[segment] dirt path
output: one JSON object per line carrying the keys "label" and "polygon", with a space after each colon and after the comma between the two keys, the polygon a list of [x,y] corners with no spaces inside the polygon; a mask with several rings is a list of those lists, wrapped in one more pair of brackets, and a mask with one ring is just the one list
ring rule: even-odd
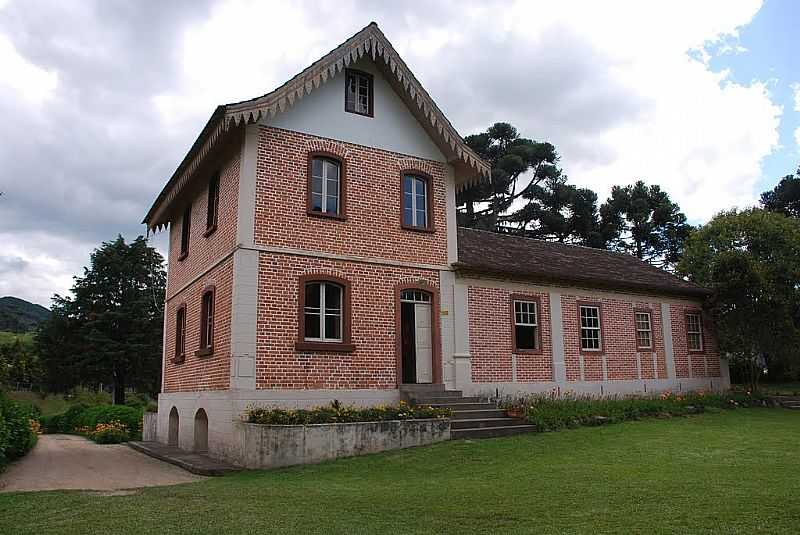
{"label": "dirt path", "polygon": [[106,491],[151,486],[169,485],[197,481],[206,478],[192,474],[172,465],[157,460],[135,451],[124,445],[98,445],[81,437],[69,435],[42,435],[34,449],[26,457],[10,465],[4,474],[0,474],[0,492],[81,489]]}

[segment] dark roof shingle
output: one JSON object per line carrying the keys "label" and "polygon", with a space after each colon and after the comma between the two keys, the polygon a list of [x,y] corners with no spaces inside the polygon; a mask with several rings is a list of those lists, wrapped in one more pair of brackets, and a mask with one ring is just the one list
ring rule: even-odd
{"label": "dark roof shingle", "polygon": [[610,289],[631,290],[639,292],[703,297],[710,294],[709,290],[693,283],[685,281],[665,271],[626,254],[591,248],[544,241],[541,240],[458,227],[458,262],[455,266],[458,270],[537,280],[543,282],[558,282]]}

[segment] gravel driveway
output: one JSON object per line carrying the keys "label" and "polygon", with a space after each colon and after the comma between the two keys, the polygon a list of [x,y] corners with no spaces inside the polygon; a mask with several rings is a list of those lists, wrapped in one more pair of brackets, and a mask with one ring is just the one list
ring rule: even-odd
{"label": "gravel driveway", "polygon": [[78,489],[106,491],[152,486],[160,486],[191,482],[206,479],[133,450],[125,445],[98,445],[82,437],[55,434],[40,436],[37,445],[26,457],[10,465],[4,473],[0,474],[0,492]]}

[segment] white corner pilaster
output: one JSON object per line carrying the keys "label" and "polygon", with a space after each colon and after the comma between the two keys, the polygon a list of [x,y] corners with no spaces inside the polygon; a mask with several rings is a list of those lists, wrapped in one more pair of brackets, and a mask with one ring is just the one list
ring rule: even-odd
{"label": "white corner pilaster", "polygon": [[667,373],[667,378],[672,379],[676,378],[676,373],[674,357],[674,351],[672,333],[672,325],[670,308],[669,303],[661,303],[661,314],[662,334],[664,342]]}
{"label": "white corner pilaster", "polygon": [[454,282],[455,276],[452,271],[446,271],[442,270],[440,272],[440,329],[442,364],[442,375],[443,381],[448,389],[455,389],[455,363],[454,359],[455,345],[454,318],[455,314],[454,307]]}
{"label": "white corner pilaster", "polygon": [[259,255],[258,251],[239,248],[234,252],[233,261],[233,282],[231,320],[231,375],[230,386],[231,390],[256,390],[256,339]]}
{"label": "white corner pilaster", "polygon": [[457,220],[456,197],[455,179],[454,170],[452,165],[448,165],[446,179],[446,206],[447,238],[448,264],[452,264],[458,261],[457,230]]}
{"label": "white corner pilaster", "polygon": [[566,383],[566,375],[564,343],[561,294],[557,292],[549,292],[550,317],[551,321],[552,365],[554,377],[552,378],[558,383]]}
{"label": "white corner pilaster", "polygon": [[453,294],[453,317],[454,339],[454,352],[453,356],[454,364],[454,383],[456,389],[467,390],[472,383],[469,331],[469,313],[468,286],[456,277],[454,281]]}
{"label": "white corner pilaster", "polygon": [[256,184],[256,173],[259,127],[256,123],[245,127],[241,150],[240,159],[239,189],[237,223],[237,244],[249,247],[253,246],[254,242],[255,210]]}

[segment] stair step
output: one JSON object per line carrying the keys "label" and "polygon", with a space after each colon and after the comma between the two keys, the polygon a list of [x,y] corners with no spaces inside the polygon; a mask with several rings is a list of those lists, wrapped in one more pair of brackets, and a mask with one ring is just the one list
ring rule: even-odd
{"label": "stair step", "polygon": [[536,428],[532,425],[515,425],[517,426],[494,427],[473,428],[461,429],[451,429],[451,438],[455,439],[474,438],[490,438],[508,436],[525,433],[535,432]]}
{"label": "stair step", "polygon": [[451,419],[451,430],[464,429],[498,427],[506,427],[526,424],[525,420],[515,418],[503,417],[498,418],[464,419]]}
{"label": "stair step", "polygon": [[498,418],[502,418],[506,417],[506,412],[501,409],[477,409],[479,410],[471,409],[467,410],[463,409],[457,409],[459,410],[454,410],[453,419],[475,419]]}
{"label": "stair step", "polygon": [[413,398],[412,401],[418,405],[445,405],[453,403],[483,403],[479,397],[457,397],[452,398],[434,397],[428,398]]}
{"label": "stair step", "polygon": [[457,402],[452,402],[450,403],[430,404],[431,407],[438,408],[449,408],[455,411],[480,410],[491,410],[496,409],[496,405],[489,403],[473,403],[469,402],[465,403]]}

